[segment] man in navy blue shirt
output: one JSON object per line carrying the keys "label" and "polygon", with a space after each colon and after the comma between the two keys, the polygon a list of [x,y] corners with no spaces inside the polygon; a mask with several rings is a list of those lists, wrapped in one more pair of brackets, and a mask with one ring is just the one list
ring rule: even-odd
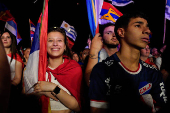
{"label": "man in navy blue shirt", "polygon": [[132,13],[125,14],[116,21],[115,28],[115,32],[116,36],[119,41],[121,46],[119,51],[102,62],[95,65],[91,73],[90,77],[90,87],[89,91],[91,111],[93,113],[97,113],[118,112],[133,112],[137,113],[142,112],[156,112],[166,103],[167,99],[165,92],[164,84],[161,73],[157,69],[150,65],[140,60],[140,49],[145,48],[148,43],[149,39],[150,30],[148,26],[147,18],[143,13],[137,12],[130,12]]}

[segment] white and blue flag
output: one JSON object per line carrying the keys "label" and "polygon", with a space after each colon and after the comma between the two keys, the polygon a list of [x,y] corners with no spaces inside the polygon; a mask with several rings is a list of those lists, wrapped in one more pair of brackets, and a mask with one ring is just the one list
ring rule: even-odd
{"label": "white and blue flag", "polygon": [[129,4],[135,2],[131,0],[107,0],[112,2],[112,5],[117,6],[125,6]]}
{"label": "white and blue flag", "polygon": [[170,20],[170,0],[167,0],[165,11],[165,18],[169,20]]}
{"label": "white and blue flag", "polygon": [[77,34],[74,27],[68,24],[67,22],[63,21],[63,22],[60,27],[65,29],[66,35],[74,41],[76,40]]}

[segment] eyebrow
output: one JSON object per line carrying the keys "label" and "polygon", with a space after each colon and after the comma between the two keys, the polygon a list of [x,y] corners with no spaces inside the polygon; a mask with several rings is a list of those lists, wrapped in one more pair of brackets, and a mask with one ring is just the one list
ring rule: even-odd
{"label": "eyebrow", "polygon": [[139,24],[143,24],[145,23],[141,21],[137,21],[132,24],[138,23]]}
{"label": "eyebrow", "polygon": [[105,32],[109,32],[113,33],[113,31],[107,31]]}
{"label": "eyebrow", "polygon": [[[137,21],[132,24],[134,24],[138,23],[139,24],[143,24],[145,23],[141,21]],[[147,22],[147,27],[149,27],[149,26]]]}

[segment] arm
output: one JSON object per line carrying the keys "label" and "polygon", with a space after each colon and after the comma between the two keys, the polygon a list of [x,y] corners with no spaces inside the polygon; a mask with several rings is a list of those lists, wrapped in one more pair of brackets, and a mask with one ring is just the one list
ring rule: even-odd
{"label": "arm", "polygon": [[101,38],[100,33],[97,33],[93,39],[91,45],[89,57],[87,65],[85,71],[85,79],[88,86],[89,86],[90,75],[93,68],[98,62],[98,54],[100,50],[101,50],[103,45],[102,40],[102,36]]}
{"label": "arm", "polygon": [[15,76],[13,80],[12,79],[12,84],[16,86],[20,83],[22,74],[22,63],[18,61],[16,61],[15,70]]}
{"label": "arm", "polygon": [[10,94],[11,78],[10,73],[10,69],[6,54],[1,40],[0,41],[0,55],[1,53],[0,58],[0,111],[1,113],[5,113],[7,112],[7,108]]}
{"label": "arm", "polygon": [[104,68],[102,63],[97,63],[99,64],[95,65],[91,73],[90,79],[89,94],[90,101],[91,113],[107,113],[108,109],[108,104],[107,99],[108,97],[107,92],[109,91],[107,86],[105,82],[106,78]]}
{"label": "arm", "polygon": [[80,111],[80,109],[79,105],[77,101],[73,96],[68,94],[63,90],[61,89],[59,93],[57,94],[56,95],[53,91],[57,85],[53,83],[44,81],[39,81],[35,87],[34,88],[34,92],[37,93],[43,94],[55,100],[60,100],[61,104],[62,103],[70,109],[76,111]]}

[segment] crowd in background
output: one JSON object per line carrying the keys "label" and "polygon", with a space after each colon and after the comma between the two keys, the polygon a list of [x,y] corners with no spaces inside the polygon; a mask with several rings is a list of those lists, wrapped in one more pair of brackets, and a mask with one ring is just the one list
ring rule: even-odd
{"label": "crowd in background", "polygon": [[[68,92],[61,88],[63,84],[57,85],[60,89],[64,90],[64,92],[61,91],[56,93],[55,95],[55,91],[52,98],[57,97],[56,101],[60,100],[62,104],[64,103],[63,109],[67,112],[71,112],[75,111],[83,113],[90,113],[90,99],[89,94],[90,74],[95,72],[91,71],[95,65],[99,62],[101,62],[108,57],[112,56],[113,54],[118,52],[121,44],[119,42],[116,38],[116,36],[114,32],[115,26],[111,24],[104,25],[106,26],[101,26],[102,30],[101,34],[96,34],[92,41],[90,48],[86,47],[79,53],[73,52],[75,51],[71,51],[71,60],[74,64],[68,64],[76,68],[72,73],[76,73],[77,70],[77,75],[81,77],[82,75],[82,82],[77,84],[81,86],[80,90],[81,97],[72,96],[71,88],[69,92],[69,97],[65,92]],[[26,68],[27,62],[29,58],[31,47],[21,48],[17,49],[16,38],[13,34],[6,30],[1,32],[1,38],[11,71],[11,85],[10,96],[9,100],[8,113],[16,112],[18,113],[22,112],[27,113],[31,112],[32,113],[37,113],[41,112],[42,105],[40,104],[39,99],[36,95],[29,95],[25,94],[24,82],[23,77],[24,79],[24,71]],[[169,63],[168,53],[169,45],[162,45],[162,48],[151,47],[148,43],[145,48],[140,50],[140,58],[142,61],[147,63],[155,68],[155,70],[159,70],[161,73],[167,89],[167,96],[169,93]],[[48,69],[51,74],[55,77],[55,73],[52,71],[56,69],[61,65],[62,66],[68,60],[62,55],[68,55],[64,53],[70,50],[66,46],[66,40],[65,34],[63,39],[56,39],[50,38],[57,34],[49,34],[52,33],[60,33],[56,35],[59,37],[61,36],[63,31],[55,31],[55,28],[54,31],[48,31],[48,37],[47,43],[48,41],[50,50],[46,49],[49,55],[49,60]],[[41,93],[40,86],[45,88],[42,90],[46,91],[48,90],[53,91],[53,90],[46,88],[45,85],[51,87],[53,86],[44,82],[39,83],[35,87],[35,92]],[[58,62],[60,61],[61,63],[52,64],[56,61],[53,58],[54,54],[52,50],[53,49],[63,49],[61,53],[56,55],[62,58],[56,58]],[[73,103],[68,102],[63,99],[62,95],[68,96],[70,102],[72,100],[75,106],[69,106]],[[113,39],[108,39],[106,35],[112,35]],[[41,95],[45,95],[48,97],[52,96],[44,93]],[[63,42],[59,48],[58,48],[58,44],[63,41]],[[111,44],[110,40],[111,40],[115,43]],[[72,97],[76,97],[75,101]],[[54,43],[51,46],[50,43]],[[81,72],[79,69],[81,66]],[[67,111],[69,107],[70,111]],[[60,97],[60,92],[62,94]],[[58,84],[55,81],[54,83]],[[41,84],[45,84],[44,86]],[[52,83],[52,77],[51,80]],[[60,78],[57,79],[60,80]],[[54,89],[55,87],[51,89]],[[70,88],[65,88],[68,89]],[[80,107],[77,106],[82,106]]]}

